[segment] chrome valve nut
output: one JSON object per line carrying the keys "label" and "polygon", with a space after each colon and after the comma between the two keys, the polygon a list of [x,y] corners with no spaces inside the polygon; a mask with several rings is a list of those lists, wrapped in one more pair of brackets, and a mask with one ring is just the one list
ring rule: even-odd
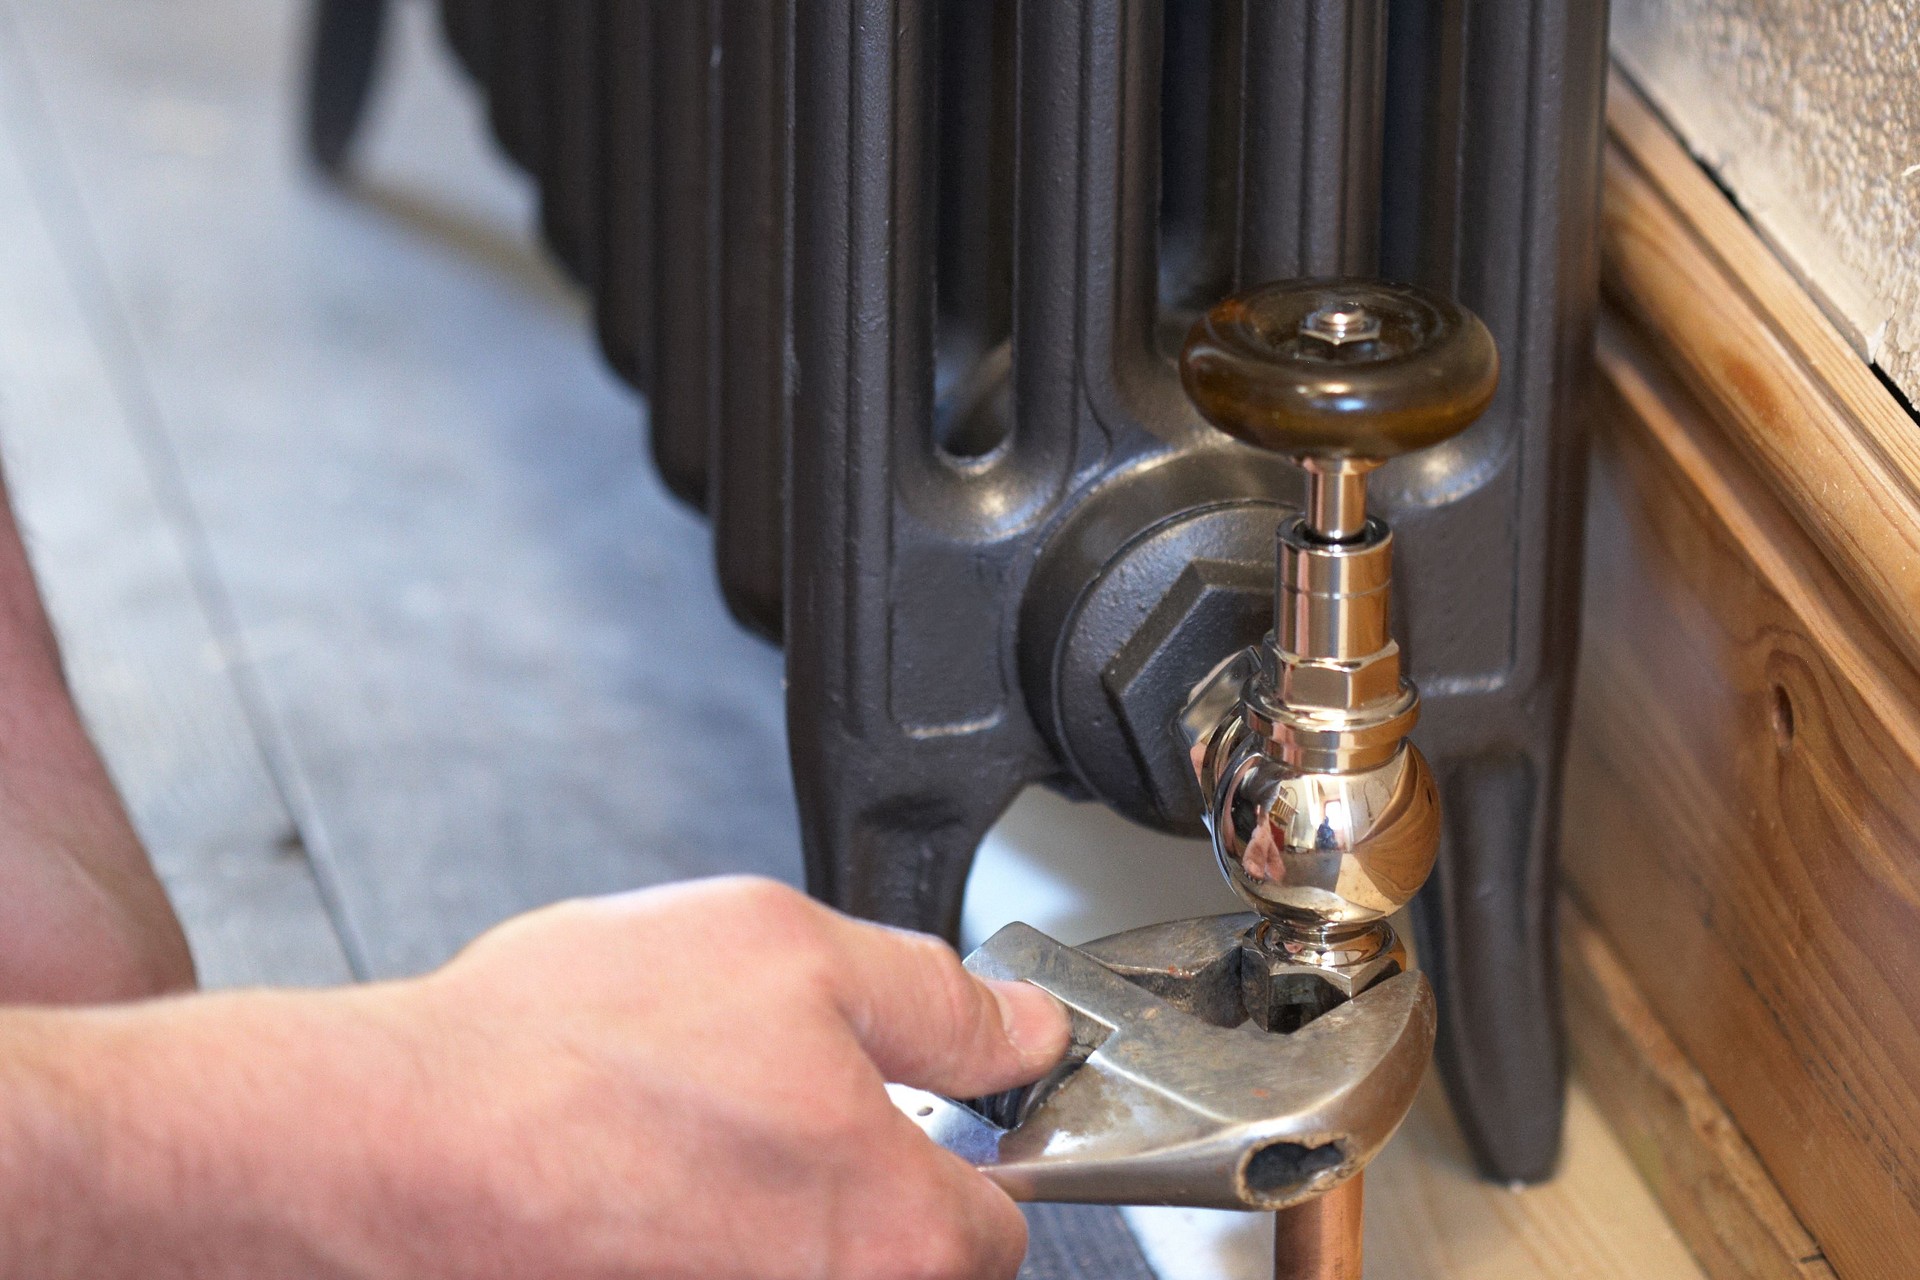
{"label": "chrome valve nut", "polygon": [[1302,943],[1265,923],[1250,930],[1240,949],[1241,1001],[1248,1018],[1268,1032],[1290,1033],[1382,982],[1408,969],[1408,953],[1391,927],[1367,930],[1347,944],[1323,950]]}

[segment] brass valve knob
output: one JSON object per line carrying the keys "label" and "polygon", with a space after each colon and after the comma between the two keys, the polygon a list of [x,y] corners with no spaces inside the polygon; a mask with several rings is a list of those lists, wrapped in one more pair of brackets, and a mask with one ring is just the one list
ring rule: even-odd
{"label": "brass valve knob", "polygon": [[1222,431],[1256,447],[1286,454],[1307,469],[1311,478],[1309,529],[1323,541],[1348,541],[1364,532],[1364,475],[1385,460],[1442,442],[1471,424],[1487,408],[1498,381],[1498,354],[1491,335],[1475,314],[1447,299],[1410,286],[1356,281],[1298,281],[1273,285],[1228,298],[1211,309],[1192,330],[1180,361],[1184,385],[1201,414]]}
{"label": "brass valve knob", "polygon": [[1437,790],[1421,753],[1406,740],[1418,716],[1418,693],[1402,675],[1399,648],[1388,632],[1391,532],[1366,514],[1366,475],[1389,458],[1439,443],[1469,426],[1490,404],[1498,378],[1498,352],[1485,326],[1465,307],[1413,287],[1359,281],[1299,281],[1273,285],[1224,300],[1195,325],[1182,356],[1182,380],[1200,412],[1218,428],[1250,444],[1288,455],[1309,473],[1308,509],[1279,529],[1274,628],[1265,645],[1237,656],[1199,689],[1181,723],[1208,808],[1206,821],[1229,884],[1269,920],[1268,945],[1287,960],[1356,975],[1378,974],[1372,959],[1395,946],[1383,919],[1411,899],[1431,870],[1440,837]]}

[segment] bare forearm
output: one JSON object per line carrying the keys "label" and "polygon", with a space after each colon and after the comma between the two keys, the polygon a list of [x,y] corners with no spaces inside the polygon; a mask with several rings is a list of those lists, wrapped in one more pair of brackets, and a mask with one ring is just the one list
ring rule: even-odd
{"label": "bare forearm", "polygon": [[86,735],[65,681],[56,645],[5,495],[0,488],[0,1002],[67,1002],[129,998],[190,987],[194,974],[187,944],[97,751]]}
{"label": "bare forearm", "polygon": [[271,1275],[310,1277],[397,1277],[407,1197],[388,1157],[405,1154],[409,1126],[395,1112],[413,1104],[405,1052],[386,1030],[378,991],[206,996],[83,1012],[16,1010],[0,1013],[0,1276],[8,1280],[214,1280]]}

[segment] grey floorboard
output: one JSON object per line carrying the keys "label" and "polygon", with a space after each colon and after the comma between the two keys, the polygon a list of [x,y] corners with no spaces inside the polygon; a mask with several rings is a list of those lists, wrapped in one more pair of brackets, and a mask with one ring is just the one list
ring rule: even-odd
{"label": "grey floorboard", "polygon": [[187,926],[204,983],[334,983],[350,974],[284,803],[266,767],[234,682],[229,655],[195,588],[191,550],[141,448],[140,372],[116,346],[93,260],[75,223],[59,155],[49,139],[7,10],[0,6],[0,439],[16,506],[62,645],[75,694]]}
{"label": "grey floorboard", "polygon": [[421,970],[506,914],[553,899],[729,868],[798,877],[798,853],[783,737],[779,658],[726,620],[712,579],[707,529],[661,490],[645,459],[638,403],[606,373],[587,335],[581,306],[530,246],[528,191],[486,150],[476,111],[428,33],[425,6],[405,5],[392,94],[378,114],[365,187],[345,196],[304,174],[295,157],[293,65],[303,6],[279,0],[154,3],[11,0],[135,356],[149,379],[162,446],[176,463],[236,624],[238,655],[259,691],[266,752],[354,950],[374,976]]}

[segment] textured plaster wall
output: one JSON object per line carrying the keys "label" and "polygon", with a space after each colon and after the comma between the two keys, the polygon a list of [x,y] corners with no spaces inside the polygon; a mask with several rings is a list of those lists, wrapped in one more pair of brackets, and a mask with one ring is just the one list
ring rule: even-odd
{"label": "textured plaster wall", "polygon": [[1911,399],[1920,399],[1920,0],[1613,0],[1612,35],[1615,57],[1737,199],[1867,357],[1877,363]]}

